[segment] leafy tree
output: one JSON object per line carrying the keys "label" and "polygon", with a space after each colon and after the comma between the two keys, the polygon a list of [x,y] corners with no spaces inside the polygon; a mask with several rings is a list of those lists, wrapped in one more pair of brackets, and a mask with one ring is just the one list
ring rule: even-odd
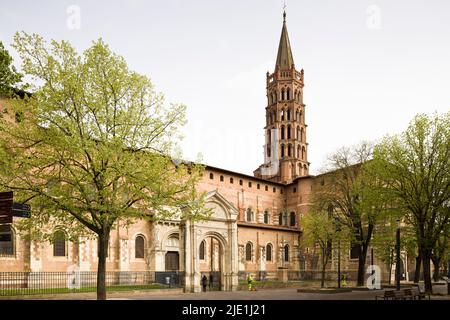
{"label": "leafy tree", "polygon": [[305,246],[316,248],[317,246],[320,252],[321,266],[321,287],[324,288],[325,278],[325,271],[331,257],[332,251],[332,245],[333,241],[338,239],[341,237],[341,233],[336,231],[336,227],[334,219],[328,212],[322,210],[310,212],[303,220],[303,232],[302,241]]}
{"label": "leafy tree", "polygon": [[447,230],[450,219],[450,207],[448,206],[450,197],[450,112],[440,115],[427,116],[423,114],[417,115],[411,122],[405,132],[394,136],[387,136],[375,147],[373,164],[376,169],[378,178],[382,181],[386,193],[392,194],[405,213],[403,218],[405,222],[413,227],[415,234],[419,255],[422,261],[426,292],[432,292],[430,265],[433,250],[443,231]]}
{"label": "leafy tree", "polygon": [[358,267],[357,286],[364,286],[365,266],[367,253],[375,226],[388,207],[389,199],[386,194],[380,192],[381,188],[379,181],[373,177],[370,161],[372,154],[372,144],[367,142],[363,142],[358,145],[351,147],[343,147],[329,157],[326,168],[327,173],[323,174],[319,180],[322,180],[315,194],[315,201],[316,205],[326,208],[331,205],[334,209],[334,215],[341,225],[350,231],[349,236],[353,246],[358,247]]}
{"label": "leafy tree", "polygon": [[98,240],[98,258],[97,299],[106,299],[105,278],[107,248],[111,229],[119,223],[123,226],[139,219],[153,220],[164,219],[178,214],[187,219],[203,218],[208,212],[203,205],[203,195],[196,193],[196,186],[202,173],[203,166],[171,161],[180,154],[177,144],[179,127],[184,124],[185,106],[177,104],[166,106],[162,95],[156,93],[149,79],[128,69],[124,58],[113,53],[101,39],[95,42],[80,56],[67,41],[52,41],[50,46],[37,34],[16,33],[14,47],[23,59],[23,71],[35,79],[32,97],[11,100],[11,114],[25,110],[19,121],[12,123],[5,118],[1,120],[0,131],[1,138],[0,152],[2,181],[3,186],[17,191],[22,200],[33,202],[33,217],[23,227],[34,236],[49,237],[57,226],[62,226],[75,237],[81,234],[94,234]]}
{"label": "leafy tree", "polygon": [[0,40],[0,96],[5,95],[9,95],[11,92],[12,85],[13,86],[21,81],[22,77],[20,73],[16,71],[15,67],[12,64],[13,60],[9,53],[5,48],[2,42]]}

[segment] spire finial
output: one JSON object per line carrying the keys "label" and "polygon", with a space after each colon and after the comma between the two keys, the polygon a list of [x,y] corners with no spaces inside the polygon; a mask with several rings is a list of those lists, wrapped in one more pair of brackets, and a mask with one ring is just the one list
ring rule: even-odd
{"label": "spire finial", "polygon": [[286,7],[286,3],[284,0],[283,9],[283,22],[287,21],[286,20],[286,10],[285,12]]}

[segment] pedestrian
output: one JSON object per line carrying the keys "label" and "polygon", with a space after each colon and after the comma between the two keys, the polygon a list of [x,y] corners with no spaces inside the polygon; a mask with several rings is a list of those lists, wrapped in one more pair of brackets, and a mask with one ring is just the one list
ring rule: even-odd
{"label": "pedestrian", "polygon": [[250,291],[256,291],[253,287],[253,279],[251,274],[249,273],[247,277],[248,289]]}
{"label": "pedestrian", "polygon": [[206,275],[203,275],[202,279],[201,279],[203,290],[203,292],[206,292],[207,283],[208,281]]}
{"label": "pedestrian", "polygon": [[209,288],[211,291],[212,287],[214,278],[212,273],[210,273],[209,278]]}

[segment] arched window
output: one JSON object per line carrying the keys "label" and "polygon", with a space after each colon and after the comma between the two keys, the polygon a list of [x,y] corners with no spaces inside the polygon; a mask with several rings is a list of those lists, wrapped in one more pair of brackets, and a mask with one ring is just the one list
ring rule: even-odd
{"label": "arched window", "polygon": [[214,177],[213,173],[210,173],[210,179],[214,179]]}
{"label": "arched window", "polygon": [[282,217],[282,213],[279,214],[279,220],[278,218],[279,222],[279,225],[282,225],[283,223]]}
{"label": "arched window", "polygon": [[290,88],[287,88],[287,100],[290,100]]}
{"label": "arched window", "polygon": [[203,240],[200,245],[199,250],[199,259],[201,260],[205,260],[205,248],[206,244],[205,240]]}
{"label": "arched window", "polygon": [[292,146],[290,143],[288,146],[288,156],[291,157],[292,155]]}
{"label": "arched window", "polygon": [[274,112],[271,114],[273,115],[272,120],[272,125],[276,120],[276,113]]}
{"label": "arched window", "polygon": [[301,141],[301,134],[300,136],[301,133],[300,128],[301,127],[297,126],[297,134],[296,138]]}
{"label": "arched window", "polygon": [[297,147],[297,158],[300,158],[301,149],[299,144]]}
{"label": "arched window", "polygon": [[287,127],[287,139],[291,139],[291,127],[289,124]]}
{"label": "arched window", "polygon": [[269,220],[270,216],[267,210],[266,210],[264,214],[264,223],[267,224],[269,223]]}
{"label": "arched window", "polygon": [[286,226],[288,225],[288,214],[289,213],[285,212],[283,214],[283,225]]}
{"label": "arched window", "polygon": [[306,165],[304,165],[303,169],[304,167],[304,175],[307,175],[308,174],[308,170]]}
{"label": "arched window", "polygon": [[53,236],[53,256],[66,256],[66,237],[64,232],[60,231],[56,231]]}
{"label": "arched window", "polygon": [[302,150],[301,155],[301,157],[304,161],[305,157],[305,147],[303,146],[301,150]]}
{"label": "arched window", "polygon": [[305,129],[301,128],[300,133],[300,141],[302,141],[303,143],[304,139],[304,130]]}
{"label": "arched window", "polygon": [[139,258],[143,259],[145,256],[145,238],[141,235],[137,235],[135,239],[135,258]]}
{"label": "arched window", "polygon": [[245,249],[245,253],[246,261],[252,261],[252,246],[251,242],[248,242],[246,245]]}
{"label": "arched window", "polygon": [[284,101],[285,99],[285,93],[284,89],[282,89],[281,94],[281,100]]}
{"label": "arched window", "polygon": [[266,247],[266,261],[272,261],[272,246],[271,244],[267,244]]}
{"label": "arched window", "polygon": [[296,217],[295,212],[291,212],[290,215],[290,226],[295,226],[296,222]]}
{"label": "arched window", "polygon": [[290,113],[291,113],[289,108],[288,110],[287,108],[287,120],[290,121]]}
{"label": "arched window", "polygon": [[268,142],[270,145],[271,141],[271,131],[269,128],[267,131]]}
{"label": "arched window", "polygon": [[280,114],[281,121],[284,121],[284,115],[285,111],[283,109],[282,111],[281,109]]}
{"label": "arched window", "polygon": [[5,255],[5,256],[10,255],[14,255],[14,250],[15,234],[10,224],[6,224],[4,225],[0,225],[0,256]]}
{"label": "arched window", "polygon": [[289,262],[289,247],[290,246],[286,245],[284,247],[284,260],[285,262]]}
{"label": "arched window", "polygon": [[246,212],[246,217],[247,221],[251,222],[252,220],[253,222],[253,210],[252,212],[251,208],[248,208]]}
{"label": "arched window", "polygon": [[281,126],[281,139],[285,139],[285,127],[283,126]]}
{"label": "arched window", "polygon": [[285,155],[284,145],[281,145],[281,157],[283,158]]}
{"label": "arched window", "polygon": [[271,157],[271,149],[269,145],[267,147],[267,157]]}
{"label": "arched window", "polygon": [[295,120],[297,121],[300,121],[299,116],[299,112],[297,109],[296,114]]}

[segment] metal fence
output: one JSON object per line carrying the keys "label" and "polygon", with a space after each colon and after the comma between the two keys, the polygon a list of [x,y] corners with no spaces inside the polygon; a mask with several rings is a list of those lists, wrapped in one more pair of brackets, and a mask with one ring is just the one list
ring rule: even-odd
{"label": "metal fence", "polygon": [[[0,272],[0,296],[34,294],[84,292],[95,292],[97,284],[97,272],[74,271],[70,272]],[[105,280],[108,291],[151,289],[177,287],[181,287],[184,278],[180,272],[122,272],[106,272],[106,276]]]}

